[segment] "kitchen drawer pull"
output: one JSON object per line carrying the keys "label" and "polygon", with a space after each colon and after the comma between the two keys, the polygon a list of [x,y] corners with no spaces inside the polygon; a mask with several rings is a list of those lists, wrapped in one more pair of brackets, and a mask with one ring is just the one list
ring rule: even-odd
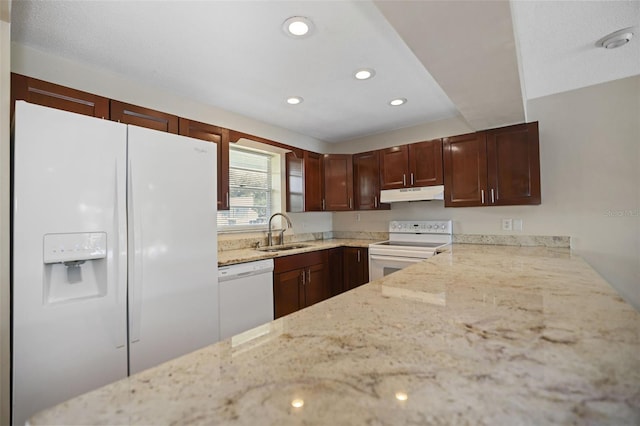
{"label": "kitchen drawer pull", "polygon": [[309,268],[307,271],[307,283],[310,284],[311,284],[311,271]]}
{"label": "kitchen drawer pull", "polygon": [[305,276],[305,272],[303,269],[301,272],[302,277],[301,275],[302,285],[304,285],[306,284]]}
{"label": "kitchen drawer pull", "polygon": [[357,252],[357,262],[360,263],[361,261],[361,253],[359,249]]}
{"label": "kitchen drawer pull", "polygon": [[352,198],[349,198],[349,209],[350,209],[354,208],[352,206]]}
{"label": "kitchen drawer pull", "polygon": [[322,209],[324,212],[325,208],[325,199],[322,199]]}
{"label": "kitchen drawer pull", "polygon": [[484,190],[481,190],[481,204],[484,204],[485,203]]}

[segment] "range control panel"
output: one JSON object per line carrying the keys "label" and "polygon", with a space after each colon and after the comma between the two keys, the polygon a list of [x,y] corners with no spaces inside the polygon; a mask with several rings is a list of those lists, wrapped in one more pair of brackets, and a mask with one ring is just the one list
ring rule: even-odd
{"label": "range control panel", "polygon": [[452,234],[452,220],[437,220],[435,221],[391,221],[389,225],[389,232],[396,233],[430,234]]}

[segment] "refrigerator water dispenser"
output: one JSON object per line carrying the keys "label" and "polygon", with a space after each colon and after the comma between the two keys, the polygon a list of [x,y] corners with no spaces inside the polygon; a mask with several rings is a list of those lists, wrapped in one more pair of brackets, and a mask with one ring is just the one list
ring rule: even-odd
{"label": "refrigerator water dispenser", "polygon": [[107,288],[107,271],[106,267],[107,247],[107,234],[103,232],[84,233],[46,234],[43,239],[44,287],[44,304],[105,296]]}

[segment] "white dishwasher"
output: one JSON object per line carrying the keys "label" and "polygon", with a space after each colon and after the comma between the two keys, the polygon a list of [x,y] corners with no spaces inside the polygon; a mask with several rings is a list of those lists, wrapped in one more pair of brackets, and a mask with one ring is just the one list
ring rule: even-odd
{"label": "white dishwasher", "polygon": [[219,267],[218,271],[219,293],[219,309],[220,339],[222,340],[270,321],[274,320],[273,303],[273,272],[274,264],[273,259],[256,261]]}

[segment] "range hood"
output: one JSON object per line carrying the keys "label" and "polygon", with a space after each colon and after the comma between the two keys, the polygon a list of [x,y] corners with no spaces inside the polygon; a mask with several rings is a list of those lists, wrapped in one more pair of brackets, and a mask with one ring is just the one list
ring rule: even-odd
{"label": "range hood", "polygon": [[388,203],[408,201],[443,200],[444,200],[444,185],[438,185],[436,186],[409,188],[386,190],[381,190],[380,202],[384,203]]}

